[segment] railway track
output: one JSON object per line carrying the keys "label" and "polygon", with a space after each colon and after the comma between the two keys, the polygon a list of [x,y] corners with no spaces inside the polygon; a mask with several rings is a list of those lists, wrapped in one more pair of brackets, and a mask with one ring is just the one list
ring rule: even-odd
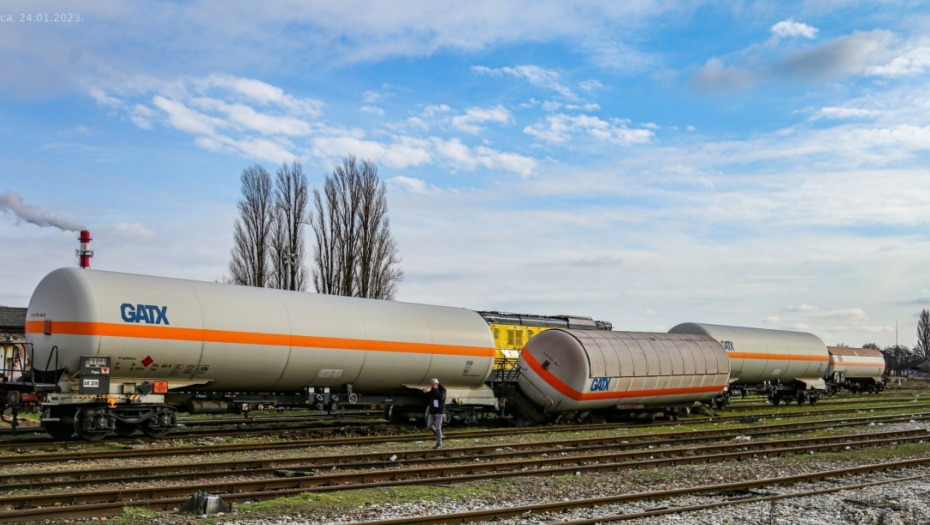
{"label": "railway track", "polygon": [[[370,469],[370,465],[347,464],[338,468],[354,469],[347,473],[329,469],[294,477],[202,482],[194,484],[153,487],[132,487],[121,485],[119,489],[51,494],[0,496],[0,504],[12,510],[0,511],[0,521],[7,522],[119,514],[124,505],[160,510],[169,510],[179,505],[197,490],[220,494],[228,502],[258,501],[306,492],[330,492],[338,490],[441,483],[447,484],[522,476],[551,476],[672,466],[687,463],[710,463],[745,459],[758,456],[782,456],[802,453],[835,451],[927,441],[930,436],[925,428],[862,435],[854,434],[826,437],[797,438],[750,443],[740,441],[699,447],[689,446],[648,450],[607,452],[603,449],[581,450],[581,454],[550,454],[529,450],[535,457],[514,460],[509,452],[479,461],[468,455],[454,459],[441,457],[442,451],[424,465],[405,468]],[[907,464],[930,465],[930,458],[920,458]],[[458,448],[444,452],[456,455]]]}
{"label": "railway track", "polygon": [[[930,458],[881,463],[841,469],[818,471],[799,475],[693,487],[566,501],[550,502],[531,505],[483,510],[469,512],[367,522],[357,522],[356,525],[455,524],[506,519],[524,516],[537,516],[579,509],[589,509],[603,506],[645,501],[656,501],[691,495],[740,492],[777,486],[786,486],[809,482],[820,481],[860,475],[919,467],[930,465]],[[704,505],[656,510],[632,514],[603,516],[592,519],[566,522],[561,523],[576,525],[602,523],[685,512],[736,504],[807,496],[920,479],[927,474],[909,476],[869,483],[852,484],[813,491],[798,492],[782,495],[715,503]]]}
{"label": "railway track", "polygon": [[[897,403],[913,401],[928,401],[926,397],[922,398],[919,396],[883,397],[879,396],[859,399],[826,400],[822,400],[816,403],[816,406],[834,406],[857,405],[868,405],[888,403]],[[741,411],[773,408],[780,405],[773,405],[770,403],[732,403],[725,408],[726,411]],[[785,405],[786,409],[792,405]]]}
{"label": "railway track", "polygon": [[[287,429],[288,424],[299,424],[312,422],[321,423],[331,422],[336,423],[353,419],[377,419],[383,417],[383,411],[365,411],[328,414],[308,414],[296,416],[263,416],[247,418],[238,417],[234,418],[183,418],[178,420],[179,428],[204,427],[220,427],[234,425],[240,428],[234,429],[214,429],[210,432],[217,433],[227,432],[232,433],[243,432],[242,426],[263,425],[273,424],[270,430]],[[37,425],[19,426],[15,433],[9,428],[0,428],[0,436],[9,436],[39,434],[45,433],[43,429]],[[180,436],[201,435],[205,432],[187,432],[181,431],[169,434],[173,437]],[[260,431],[262,429],[248,429]]]}
{"label": "railway track", "polygon": [[[414,434],[404,434],[387,436],[379,435],[360,437],[345,437],[317,439],[294,439],[287,441],[142,448],[125,450],[86,450],[80,452],[80,460],[93,460],[170,456],[178,456],[299,449],[300,448],[376,444],[388,442],[401,442],[420,441],[427,438],[421,430]],[[505,436],[563,432],[576,432],[638,428],[645,428],[642,424],[614,423],[615,424],[557,426],[468,431],[452,431],[445,434],[446,439],[487,438]],[[0,455],[0,465],[27,463],[44,463],[75,460],[76,451],[53,452],[33,454],[23,453],[27,449],[15,450],[19,453]],[[794,412],[790,414],[777,414],[768,417],[752,416],[755,422],[777,419],[789,419],[818,415],[835,414],[839,412],[814,411],[810,412]],[[739,416],[698,419],[692,423],[713,422],[740,422],[746,418]],[[906,405],[893,408],[916,410],[897,417],[923,417],[928,413],[916,411],[923,407],[911,405]],[[665,422],[651,425],[657,427],[678,426],[677,422]],[[859,410],[848,410],[847,412],[862,412]],[[882,410],[877,408],[871,410],[877,412]],[[839,422],[832,419],[831,424]]]}
{"label": "railway track", "polygon": [[[724,430],[626,435],[511,444],[500,444],[458,447],[441,451],[428,450],[373,452],[339,455],[318,455],[277,459],[243,460],[173,465],[152,465],[93,469],[53,470],[20,474],[0,474],[0,487],[6,491],[23,490],[39,490],[65,486],[70,488],[108,483],[121,483],[145,482],[155,478],[161,481],[170,481],[237,476],[268,476],[280,474],[284,469],[288,472],[358,469],[395,468],[405,465],[430,465],[480,461],[541,455],[604,451],[624,451],[640,449],[647,443],[651,449],[631,455],[680,454],[709,447],[655,450],[659,447],[672,447],[690,443],[694,444],[740,436],[748,440],[785,434],[795,434],[825,429],[847,428],[876,423],[888,424],[911,421],[930,421],[930,413],[921,416],[867,418],[824,423],[786,424],[767,427],[743,427]],[[926,430],[898,433],[924,439],[930,437]],[[753,442],[744,444],[747,449],[765,445]],[[812,443],[820,438],[795,440]]]}
{"label": "railway track", "polygon": [[[303,432],[345,432],[354,429],[363,429],[367,432],[392,428],[404,428],[384,424],[373,426],[373,422],[381,419],[380,413],[376,416],[357,416],[350,421],[336,421],[328,420],[324,421],[294,422],[256,428],[242,428],[226,429],[208,428],[203,430],[185,431],[176,431],[167,435],[164,439],[209,438],[235,438],[273,434]],[[87,445],[88,443],[78,438],[62,441],[44,437],[31,437],[37,434],[32,432],[28,438],[19,440],[13,439],[0,442],[0,453],[4,450],[22,450],[28,448],[41,448],[53,446],[69,447]],[[140,435],[123,438],[114,436],[100,443],[108,445],[115,443],[132,443],[151,439]],[[367,422],[354,422],[355,419],[371,420]]]}
{"label": "railway track", "polygon": [[[274,442],[199,445],[167,447],[147,447],[143,449],[97,451],[90,449],[80,450],[80,457],[86,459],[102,459],[106,458],[183,455],[268,450],[283,450],[313,446],[317,447],[382,443],[388,441],[414,441],[424,439],[422,430],[410,428],[384,425],[394,431],[405,428],[410,431],[388,435],[379,434],[359,437],[307,438],[300,437],[304,431],[341,433],[343,429],[289,429],[292,433],[286,441]],[[66,448],[86,445],[79,441],[51,442],[47,441],[29,442],[0,443],[0,465],[29,461],[44,462],[75,459],[76,450],[36,454],[28,454],[29,449],[56,447]],[[505,435],[564,432],[574,432],[646,427],[641,423],[607,423],[603,424],[566,425],[446,432],[448,439],[490,437]],[[757,414],[749,416],[758,421],[869,412],[879,412],[897,410],[911,410],[918,411],[929,408],[928,404],[910,403],[910,404],[860,409],[792,411],[776,411],[769,414]],[[690,424],[740,422],[748,416],[695,416],[688,419]],[[252,429],[239,435],[258,435],[270,433],[282,433],[282,429],[266,430]],[[681,422],[663,421],[650,424],[654,427],[677,426]],[[132,438],[107,441],[108,447],[115,443],[137,442]],[[211,437],[215,434],[199,433],[194,437]],[[189,435],[181,436],[169,435],[169,438],[193,437]],[[369,430],[370,425],[361,425]]]}

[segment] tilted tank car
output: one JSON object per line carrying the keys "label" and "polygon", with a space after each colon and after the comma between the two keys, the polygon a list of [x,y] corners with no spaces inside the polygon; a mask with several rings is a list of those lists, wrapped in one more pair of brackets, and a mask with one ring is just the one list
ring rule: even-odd
{"label": "tilted tank car", "polygon": [[767,394],[772,403],[796,401],[800,404],[806,401],[814,404],[825,392],[824,376],[829,360],[826,346],[821,339],[811,333],[728,326],[698,323],[683,323],[672,328],[669,333],[706,335],[718,341],[726,351],[730,361],[730,394],[750,392]]}
{"label": "tilted tank car", "polygon": [[260,403],[316,407],[329,410],[352,404],[382,403],[399,410],[420,410],[423,396],[412,389],[426,386],[431,377],[441,377],[448,389],[450,414],[471,419],[479,408],[495,409],[498,403],[486,381],[493,367],[495,350],[488,324],[475,312],[462,309],[304,293],[72,268],[56,270],[40,281],[27,310],[27,343],[33,347],[33,364],[50,388],[41,393],[42,423],[48,432],[60,438],[76,433],[86,439],[98,439],[110,432],[128,435],[138,429],[153,437],[164,435],[174,424],[177,409],[197,413],[225,412]]}
{"label": "tilted tank car", "polygon": [[[532,418],[541,421],[549,415],[564,412],[585,412],[599,410],[621,411],[644,414],[651,418],[662,413],[674,417],[699,401],[709,404],[725,392],[730,372],[730,365],[723,347],[713,338],[702,335],[552,329],[538,334],[528,342],[519,359],[519,390],[538,410]],[[525,408],[524,413],[534,413]]]}
{"label": "tilted tank car", "polygon": [[873,393],[881,392],[884,387],[883,376],[886,366],[884,356],[880,351],[873,349],[841,347],[828,347],[829,357],[829,364],[825,376],[832,394],[842,388],[847,389],[854,393],[864,392]]}

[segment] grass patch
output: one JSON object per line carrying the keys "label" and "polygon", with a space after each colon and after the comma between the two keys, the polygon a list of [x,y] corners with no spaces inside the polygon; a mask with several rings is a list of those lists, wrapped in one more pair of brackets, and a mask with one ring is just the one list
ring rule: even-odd
{"label": "grass patch", "polygon": [[123,512],[119,515],[111,519],[114,519],[112,520],[127,523],[147,521],[160,515],[159,513],[145,508],[128,506],[123,508]]}
{"label": "grass patch", "polygon": [[930,443],[908,443],[891,446],[855,449],[838,452],[829,452],[796,456],[800,461],[811,461],[819,459],[850,461],[870,461],[901,460],[930,453]]}

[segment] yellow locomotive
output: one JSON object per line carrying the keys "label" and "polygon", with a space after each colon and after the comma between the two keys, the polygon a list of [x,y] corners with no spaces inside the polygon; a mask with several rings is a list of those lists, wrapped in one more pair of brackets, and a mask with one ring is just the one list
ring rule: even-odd
{"label": "yellow locomotive", "polygon": [[510,369],[514,367],[522,349],[529,339],[543,331],[554,328],[601,330],[612,331],[612,323],[605,321],[597,321],[589,317],[584,317],[564,315],[547,316],[490,311],[478,311],[492,330],[496,349],[495,360],[496,367],[500,369]]}

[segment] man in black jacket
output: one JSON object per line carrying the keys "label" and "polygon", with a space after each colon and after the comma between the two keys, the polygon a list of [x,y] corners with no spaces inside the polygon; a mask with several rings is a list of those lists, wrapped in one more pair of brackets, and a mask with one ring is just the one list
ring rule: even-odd
{"label": "man in black jacket", "polygon": [[436,445],[432,448],[437,449],[442,448],[442,433],[441,428],[443,420],[446,398],[446,388],[440,384],[439,380],[434,378],[430,382],[432,388],[422,390],[427,397],[429,403],[428,414],[427,427],[436,434]]}

